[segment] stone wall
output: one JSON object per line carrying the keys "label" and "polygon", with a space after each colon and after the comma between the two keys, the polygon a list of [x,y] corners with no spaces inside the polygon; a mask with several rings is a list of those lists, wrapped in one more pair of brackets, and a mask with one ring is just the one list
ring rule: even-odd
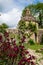
{"label": "stone wall", "polygon": [[7,32],[17,34],[18,33],[18,29],[7,29],[6,28]]}
{"label": "stone wall", "polygon": [[38,29],[38,32],[37,37],[38,43],[40,43],[42,38],[43,33],[43,29]]}
{"label": "stone wall", "polygon": [[[40,43],[42,38],[43,33],[43,29],[38,29],[37,36],[37,42],[35,39],[35,34],[32,34],[30,38],[34,40],[34,42]],[[17,33],[18,35],[18,30],[16,29],[7,29],[8,32],[11,32],[15,34]]]}

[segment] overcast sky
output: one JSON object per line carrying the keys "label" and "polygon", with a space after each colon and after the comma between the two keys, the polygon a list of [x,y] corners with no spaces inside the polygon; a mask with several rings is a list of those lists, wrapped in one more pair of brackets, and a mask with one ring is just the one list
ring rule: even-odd
{"label": "overcast sky", "polygon": [[1,13],[0,20],[0,24],[5,23],[9,25],[9,26],[13,28],[14,27],[15,29],[17,25],[19,20],[20,20],[22,12],[22,11],[25,7],[26,6],[30,4],[39,2],[43,2],[43,0],[0,0],[0,15]]}

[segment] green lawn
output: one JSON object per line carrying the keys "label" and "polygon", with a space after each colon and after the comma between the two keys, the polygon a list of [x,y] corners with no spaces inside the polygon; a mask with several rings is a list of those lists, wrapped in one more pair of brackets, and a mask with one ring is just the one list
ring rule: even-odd
{"label": "green lawn", "polygon": [[29,48],[35,50],[43,48],[43,45],[31,45],[33,46],[29,46]]}
{"label": "green lawn", "polygon": [[[25,48],[28,49],[29,48],[33,50],[37,50],[43,48],[43,45],[34,45],[24,44]],[[43,54],[43,51],[39,52]]]}
{"label": "green lawn", "polygon": [[34,45],[24,44],[25,48],[29,48],[35,50],[43,48],[43,45]]}

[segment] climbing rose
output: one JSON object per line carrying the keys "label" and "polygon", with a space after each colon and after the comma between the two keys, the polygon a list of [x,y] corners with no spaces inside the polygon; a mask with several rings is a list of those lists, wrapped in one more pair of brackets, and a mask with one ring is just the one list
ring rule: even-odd
{"label": "climbing rose", "polygon": [[0,35],[0,42],[4,41],[2,39],[2,35]]}

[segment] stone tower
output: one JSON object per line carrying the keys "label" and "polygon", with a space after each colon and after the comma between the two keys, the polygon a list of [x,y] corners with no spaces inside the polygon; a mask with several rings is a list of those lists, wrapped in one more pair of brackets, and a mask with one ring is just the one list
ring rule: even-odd
{"label": "stone tower", "polygon": [[[27,23],[25,24],[28,25],[30,21],[31,22],[33,23],[31,24],[35,24],[38,30],[38,24],[34,16],[33,17],[30,11],[28,7],[27,9],[26,7],[24,16],[22,16],[21,20]],[[33,33],[32,37],[31,35],[31,39],[32,39],[37,42],[37,37],[35,33]],[[26,31],[27,32],[30,30]],[[28,32],[28,34],[29,34],[29,33]]]}
{"label": "stone tower", "polygon": [[26,8],[25,10],[25,14],[24,15],[26,16],[22,16],[21,19],[23,21],[29,21],[30,22],[31,21],[36,22],[36,21],[35,17],[32,16],[30,11],[29,8]]}

